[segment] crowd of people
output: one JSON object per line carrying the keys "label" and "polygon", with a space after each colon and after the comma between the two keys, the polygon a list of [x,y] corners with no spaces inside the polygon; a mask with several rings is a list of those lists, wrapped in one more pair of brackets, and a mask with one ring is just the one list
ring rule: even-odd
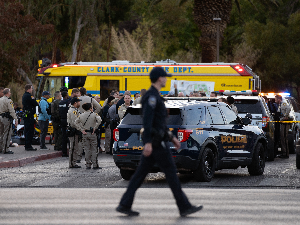
{"label": "crowd of people", "polygon": [[[81,89],[73,88],[69,97],[68,87],[61,87],[60,90],[55,92],[51,103],[47,102],[51,95],[48,91],[44,91],[38,104],[32,93],[32,85],[28,84],[25,87],[25,92],[22,98],[25,143],[25,151],[35,151],[38,149],[31,146],[34,134],[34,126],[36,122],[34,117],[37,105],[39,109],[38,122],[38,126],[40,130],[40,150],[48,150],[45,143],[45,140],[48,133],[49,121],[52,121],[54,141],[54,150],[62,151],[64,157],[69,157],[69,168],[80,168],[77,163],[81,161],[83,153],[85,155],[86,161],[86,167],[100,168],[97,161],[97,154],[104,152],[108,154],[112,154],[113,142],[113,131],[118,125],[123,118],[129,106],[134,105],[141,104],[142,96],[146,94],[146,89],[142,89],[141,91],[134,94],[134,99],[131,98],[131,91],[126,91],[120,94],[118,90],[111,90],[110,95],[104,102],[102,107],[100,103],[100,96],[91,96],[83,86]],[[0,152],[7,154],[14,154],[9,148],[12,132],[12,121],[15,121],[15,127],[20,121],[15,112],[20,111],[20,107],[10,99],[10,89],[0,87],[0,147]],[[222,96],[218,101],[227,103],[234,112],[238,114],[237,108],[234,104],[234,98]],[[185,97],[183,92],[179,92],[175,83],[175,93],[171,92],[165,97]],[[276,104],[267,102],[270,111],[276,113],[280,107]],[[206,97],[205,93],[194,91],[187,97]],[[101,148],[101,134],[105,132],[105,140],[104,149]],[[218,96],[216,92],[211,92],[209,97],[213,98]],[[277,96],[275,99],[277,103],[283,99]],[[280,130],[287,130],[283,124]],[[286,131],[283,135],[286,137]],[[281,144],[285,146],[286,142]],[[69,144],[69,153],[68,150],[68,142]],[[82,118],[86,118],[83,122]]]}
{"label": "crowd of people", "polygon": [[[25,87],[25,92],[22,98],[24,127],[25,147],[25,151],[35,151],[39,149],[32,147],[32,143],[36,124],[40,131],[40,150],[50,150],[46,146],[45,142],[48,131],[50,121],[52,121],[54,141],[54,150],[62,151],[62,157],[69,157],[69,168],[81,168],[78,164],[82,159],[82,155],[85,154],[86,166],[87,169],[91,168],[100,169],[97,160],[98,153],[104,152],[108,154],[112,154],[113,140],[113,131],[118,125],[120,121],[124,116],[128,107],[133,104],[135,105],[141,103],[141,95],[147,91],[144,89],[139,93],[135,93],[133,101],[129,90],[123,94],[116,90],[112,90],[109,97],[105,101],[102,107],[100,103],[100,96],[91,96],[83,86],[81,89],[73,88],[71,92],[71,96],[69,96],[67,87],[61,87],[60,90],[55,92],[51,103],[47,100],[53,96],[47,91],[42,92],[42,97],[38,103],[32,93],[33,91],[32,85],[28,84]],[[13,103],[10,97],[11,93],[9,88],[0,88],[0,152],[7,154],[15,153],[9,149],[12,132],[12,121],[16,127],[21,118],[17,118],[16,113],[21,110],[17,103]],[[101,134],[105,132],[105,146],[103,150],[101,147]],[[38,123],[34,117],[38,106]]]}

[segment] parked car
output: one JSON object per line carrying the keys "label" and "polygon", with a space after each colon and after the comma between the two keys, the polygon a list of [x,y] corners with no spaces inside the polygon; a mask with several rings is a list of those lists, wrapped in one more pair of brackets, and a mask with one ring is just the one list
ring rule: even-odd
{"label": "parked car", "polygon": [[[248,172],[252,175],[259,175],[263,174],[267,152],[267,140],[262,130],[256,126],[251,126],[251,120],[247,117],[242,119],[233,112],[226,103],[199,101],[167,101],[166,106],[169,114],[167,122],[169,128],[181,143],[181,147],[178,151],[172,150],[173,156],[178,172],[183,173],[193,173],[196,180],[209,182],[213,177],[216,170],[227,169],[236,169],[239,167],[248,167]],[[115,164],[120,169],[120,173],[123,179],[128,181],[138,166],[143,148],[142,136],[140,133],[142,126],[142,118],[140,105],[136,107],[129,107],[123,119],[113,133],[114,143],[113,156]],[[154,166],[151,172],[156,172],[160,171],[158,167]]]}

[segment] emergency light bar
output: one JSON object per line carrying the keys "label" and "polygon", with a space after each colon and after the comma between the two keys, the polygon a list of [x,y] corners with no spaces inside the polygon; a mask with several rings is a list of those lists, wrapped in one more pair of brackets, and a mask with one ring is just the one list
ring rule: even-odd
{"label": "emergency light bar", "polygon": [[254,95],[258,92],[256,90],[252,90],[236,91],[224,90],[220,90],[216,92],[218,94],[219,93],[221,94],[230,96],[231,95]]}
{"label": "emergency light bar", "polygon": [[279,95],[283,97],[290,97],[290,93],[260,93],[261,96],[273,97],[277,95]]}

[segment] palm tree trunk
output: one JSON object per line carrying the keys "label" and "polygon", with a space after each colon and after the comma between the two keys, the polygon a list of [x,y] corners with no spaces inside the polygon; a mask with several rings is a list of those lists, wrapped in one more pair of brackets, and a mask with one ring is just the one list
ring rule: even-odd
{"label": "palm tree trunk", "polygon": [[226,27],[229,22],[230,14],[232,7],[232,2],[229,0],[194,0],[194,18],[196,23],[201,31],[201,36],[199,40],[202,47],[202,63],[210,63],[216,61],[216,51],[217,43],[216,45],[217,37],[217,29],[216,24],[213,19],[216,18],[221,18],[220,25],[220,44],[222,41],[224,32]]}

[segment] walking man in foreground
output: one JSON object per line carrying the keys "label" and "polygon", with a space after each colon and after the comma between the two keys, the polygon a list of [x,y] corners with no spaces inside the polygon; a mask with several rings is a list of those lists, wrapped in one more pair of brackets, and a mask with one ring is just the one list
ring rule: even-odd
{"label": "walking man in foreground", "polygon": [[169,140],[173,143],[176,150],[180,149],[180,142],[176,139],[171,132],[169,132],[166,124],[167,112],[164,102],[159,93],[162,87],[165,87],[167,79],[166,77],[172,77],[168,74],[160,67],[155,67],[150,73],[150,77],[152,85],[143,97],[142,101],[143,115],[143,125],[144,129],[143,136],[144,148],[139,166],[131,179],[127,189],[121,200],[119,205],[116,209],[118,212],[126,214],[129,216],[138,216],[139,212],[134,211],[131,209],[133,202],[135,193],[141,185],[152,166],[157,163],[163,173],[164,172],[168,183],[176,200],[180,215],[183,217],[196,212],[202,209],[202,206],[195,206],[191,205],[184,192],[182,191],[179,179],[176,173],[176,169],[168,142]]}

